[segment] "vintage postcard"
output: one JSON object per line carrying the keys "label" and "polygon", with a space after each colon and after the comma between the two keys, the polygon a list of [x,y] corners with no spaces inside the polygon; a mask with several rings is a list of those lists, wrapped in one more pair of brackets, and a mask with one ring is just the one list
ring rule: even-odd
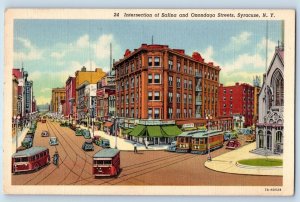
{"label": "vintage postcard", "polygon": [[286,196],[294,194],[294,164],[295,14],[294,10],[240,10],[170,9],[7,9],[5,15],[4,129],[3,133],[4,151],[4,191],[8,194],[140,195],[270,195]]}

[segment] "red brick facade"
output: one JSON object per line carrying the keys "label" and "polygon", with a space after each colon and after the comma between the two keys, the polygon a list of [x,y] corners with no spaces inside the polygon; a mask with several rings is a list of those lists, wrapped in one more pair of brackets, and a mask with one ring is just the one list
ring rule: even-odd
{"label": "red brick facade", "polygon": [[219,88],[219,116],[222,117],[226,117],[236,115],[242,115],[246,118],[245,119],[244,127],[252,126],[253,122],[254,108],[254,87],[248,84],[243,83],[243,84],[236,83],[234,86],[224,86],[221,84]]}
{"label": "red brick facade", "polygon": [[119,117],[142,119],[175,120],[177,124],[194,123],[197,125],[205,125],[206,121],[205,117],[209,115],[216,119],[218,111],[218,96],[219,76],[220,68],[211,62],[206,63],[199,53],[195,52],[192,57],[185,54],[184,50],[178,49],[172,49],[165,45],[152,45],[142,44],[142,46],[134,51],[126,50],[124,58],[113,64],[116,71],[116,112]]}

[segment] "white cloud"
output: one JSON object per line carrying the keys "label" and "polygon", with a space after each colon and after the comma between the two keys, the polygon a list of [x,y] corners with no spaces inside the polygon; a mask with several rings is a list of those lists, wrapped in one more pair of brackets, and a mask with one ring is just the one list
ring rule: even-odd
{"label": "white cloud", "polygon": [[42,58],[44,50],[38,48],[34,45],[33,45],[29,39],[27,39],[19,37],[18,39],[17,37],[17,41],[23,46],[24,50],[25,51],[15,51],[14,54],[14,59],[17,61],[22,61],[37,60]]}
{"label": "white cloud", "polygon": [[206,62],[214,61],[213,58],[214,51],[212,46],[211,45],[207,47],[203,53],[201,53],[202,57],[204,58]]}
{"label": "white cloud", "polygon": [[35,97],[36,99],[37,105],[41,105],[45,104],[50,103],[51,99],[50,101],[49,98],[45,96],[39,96]]}
{"label": "white cloud", "polygon": [[65,54],[65,52],[61,51],[63,52],[52,52],[50,55],[52,58],[59,59],[63,58]]}
{"label": "white cloud", "polygon": [[250,43],[250,38],[252,35],[252,33],[244,31],[245,32],[241,32],[239,35],[233,36],[231,37],[229,41],[228,46],[224,47],[223,51],[230,51],[235,50],[235,51],[239,50],[246,45]]}
{"label": "white cloud", "polygon": [[[272,41],[269,38],[268,41],[268,46],[267,50],[268,56],[268,60],[269,62],[272,58],[274,54],[275,48],[278,44],[276,42]],[[265,37],[257,44],[257,51],[264,55],[265,56],[266,49],[267,43],[267,41]]]}
{"label": "white cloud", "polygon": [[103,34],[105,35],[101,35],[95,43],[93,43],[94,52],[97,59],[103,60],[106,59],[109,61],[110,53],[110,43],[112,43],[113,49],[113,54],[117,53],[120,51],[120,47],[119,46],[114,39],[113,35],[111,34]]}
{"label": "white cloud", "polygon": [[76,41],[76,45],[80,48],[84,48],[89,46],[89,35],[86,34],[82,36]]}

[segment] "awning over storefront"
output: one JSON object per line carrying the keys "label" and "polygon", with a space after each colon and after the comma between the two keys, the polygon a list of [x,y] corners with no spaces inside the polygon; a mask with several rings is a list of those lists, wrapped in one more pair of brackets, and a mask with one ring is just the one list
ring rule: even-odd
{"label": "awning over storefront", "polygon": [[134,130],[132,129],[125,129],[121,132],[124,134],[128,134]]}
{"label": "awning over storefront", "polygon": [[114,124],[112,122],[105,122],[104,127],[110,127]]}
{"label": "awning over storefront", "polygon": [[144,134],[145,130],[146,127],[143,125],[137,125],[130,133],[130,135],[135,136],[142,136]]}
{"label": "awning over storefront", "polygon": [[163,137],[162,130],[161,132],[161,127],[159,126],[147,126],[147,129],[149,137]]}
{"label": "awning over storefront", "polygon": [[170,125],[168,126],[162,126],[162,129],[164,133],[168,136],[172,137],[177,136],[183,132],[176,126],[178,125]]}

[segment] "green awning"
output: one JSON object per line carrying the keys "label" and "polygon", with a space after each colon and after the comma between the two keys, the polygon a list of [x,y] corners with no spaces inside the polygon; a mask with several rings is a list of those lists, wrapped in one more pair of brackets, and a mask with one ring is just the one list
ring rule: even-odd
{"label": "green awning", "polygon": [[145,126],[143,125],[137,125],[130,133],[130,135],[137,136],[142,136],[144,134],[145,130]]}
{"label": "green awning", "polygon": [[164,133],[168,136],[171,136],[172,137],[180,135],[182,132],[177,126],[178,125],[170,125],[168,126],[162,126],[162,129]]}
{"label": "green awning", "polygon": [[162,130],[161,132],[161,127],[159,126],[147,126],[148,135],[151,137],[163,137]]}
{"label": "green awning", "polygon": [[132,129],[125,129],[123,130],[122,131],[123,134],[128,134],[134,130]]}

